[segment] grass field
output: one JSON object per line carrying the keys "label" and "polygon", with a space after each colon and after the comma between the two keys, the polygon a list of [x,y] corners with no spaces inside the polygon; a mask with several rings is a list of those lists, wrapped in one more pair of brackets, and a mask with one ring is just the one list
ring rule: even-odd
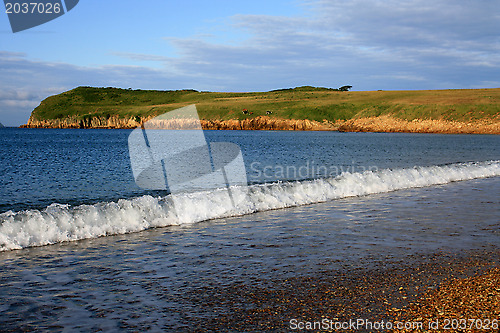
{"label": "grass field", "polygon": [[[498,119],[500,115],[500,88],[488,89],[395,91],[377,91],[343,92],[331,89],[310,87],[302,87],[264,92],[223,93],[219,92],[200,92],[192,90],[164,91],[109,88],[80,87],[46,99],[32,112],[31,120],[59,119],[74,116],[80,119],[95,117],[109,118],[116,115],[121,118],[137,117],[137,119],[161,114],[186,105],[196,104],[201,119],[211,120],[246,119],[266,115],[267,111],[273,112],[269,116],[284,119],[304,119],[320,121],[326,120],[331,121],[386,115],[405,120],[424,119],[433,119],[468,122],[484,119]],[[250,114],[243,114],[242,109],[247,109]]]}

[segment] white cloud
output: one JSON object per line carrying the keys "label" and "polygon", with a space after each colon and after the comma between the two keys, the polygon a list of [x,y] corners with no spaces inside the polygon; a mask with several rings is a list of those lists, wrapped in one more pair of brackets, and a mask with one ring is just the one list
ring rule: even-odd
{"label": "white cloud", "polygon": [[332,86],[348,83],[358,89],[447,88],[463,88],[476,86],[478,82],[492,81],[500,73],[499,38],[497,33],[498,3],[490,1],[469,2],[441,0],[430,3],[426,1],[374,1],[370,0],[334,1],[308,1],[309,14],[302,17],[279,17],[256,15],[237,15],[233,17],[234,27],[250,33],[251,37],[234,45],[219,45],[199,39],[167,39],[178,51],[181,57],[159,59],[170,71],[193,78],[208,78],[230,90],[262,90],[299,84],[316,84]]}
{"label": "white cloud", "polygon": [[95,67],[83,67],[60,63],[37,61],[30,60],[24,54],[7,52],[0,52],[0,71],[2,75],[0,82],[0,120],[4,125],[15,126],[26,123],[32,110],[46,97],[83,85],[96,86],[113,86],[125,88],[132,87],[163,89],[174,89],[188,83],[180,79],[173,79],[166,71],[136,66],[116,66],[110,65]]}

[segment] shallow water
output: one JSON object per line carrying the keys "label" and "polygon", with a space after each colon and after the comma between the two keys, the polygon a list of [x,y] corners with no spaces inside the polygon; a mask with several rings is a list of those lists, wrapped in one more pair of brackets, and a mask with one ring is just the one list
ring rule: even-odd
{"label": "shallow water", "polygon": [[281,278],[312,274],[322,270],[365,268],[378,263],[395,265],[415,254],[431,254],[437,250],[458,253],[468,250],[497,248],[500,241],[500,202],[497,194],[500,187],[500,177],[414,189],[336,200],[324,203],[210,221],[190,225],[161,228],[135,233],[0,253],[0,293],[2,300],[0,307],[0,320],[6,328],[88,330],[105,329],[169,329],[184,325],[187,315],[209,316],[210,310],[192,300],[186,302],[186,295],[192,295],[195,300],[198,288],[210,286],[222,287],[236,283],[253,285],[264,279]]}
{"label": "shallow water", "polygon": [[174,197],[166,191],[141,190],[134,182],[127,146],[128,130],[31,130],[9,129],[0,131],[0,140],[3,144],[0,154],[0,171],[4,176],[0,194],[0,240],[0,251],[52,244],[68,241],[141,231],[149,228],[194,223],[207,220],[320,202],[346,197],[363,195],[500,175],[500,140],[498,136],[464,136],[363,133],[303,132],[206,131],[206,139],[212,142],[232,142],[240,146],[250,186],[210,189],[194,193],[177,193]]}

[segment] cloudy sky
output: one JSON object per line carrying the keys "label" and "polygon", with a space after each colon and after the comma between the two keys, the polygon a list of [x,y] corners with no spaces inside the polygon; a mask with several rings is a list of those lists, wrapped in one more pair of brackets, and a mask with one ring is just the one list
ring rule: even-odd
{"label": "cloudy sky", "polygon": [[0,122],[11,127],[26,123],[30,113],[45,97],[82,85],[164,90],[188,88],[215,91],[261,91],[305,85],[336,87],[349,84],[356,90],[384,90],[500,87],[500,0],[417,0],[411,1],[379,0],[256,0],[250,1],[216,0],[207,1],[191,0],[184,1],[158,0],[133,1],[129,0],[82,0],[72,11],[46,24],[22,32],[12,33],[5,10],[0,15]]}

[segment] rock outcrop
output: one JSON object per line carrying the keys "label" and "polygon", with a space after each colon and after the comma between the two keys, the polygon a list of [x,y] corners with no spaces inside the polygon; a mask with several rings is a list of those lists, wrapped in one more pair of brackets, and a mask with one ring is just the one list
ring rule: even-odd
{"label": "rock outcrop", "polygon": [[203,120],[201,121],[203,129],[214,130],[287,130],[310,131],[337,130],[338,126],[334,123],[325,120],[322,122],[307,120],[298,120],[273,118],[265,116],[261,116],[254,118],[250,118],[242,120],[235,120],[237,119],[223,121],[219,120]]}
{"label": "rock outcrop", "polygon": [[[301,131],[324,131],[359,132],[392,132],[466,134],[500,134],[500,119],[483,120],[465,123],[456,121],[420,119],[409,121],[387,116],[349,119],[344,121],[340,120],[336,122],[326,121],[321,122],[309,120],[282,119],[265,116],[260,116],[255,118],[222,120],[201,120],[201,127],[206,130],[278,130]],[[88,128],[133,129],[150,120],[150,118],[141,118],[137,117],[127,118],[120,118],[116,115],[108,118],[98,117],[89,117],[81,120],[74,117],[69,117],[60,119],[40,120],[30,119],[27,124],[22,126],[28,128]],[[176,129],[182,129],[197,128],[197,123],[189,124],[173,120],[156,124],[149,122],[148,127],[153,128]]]}
{"label": "rock outcrop", "polygon": [[417,119],[410,121],[400,119],[388,116],[382,116],[378,117],[360,118],[347,120],[338,127],[338,131],[349,132],[397,132],[420,133],[434,133],[457,134],[500,134],[500,118],[487,120],[482,120],[471,122],[462,122],[441,120],[429,119]]}
{"label": "rock outcrop", "polygon": [[[203,129],[210,130],[300,130],[304,131],[309,130],[337,130],[338,126],[331,122],[326,121],[321,122],[308,120],[299,120],[281,119],[264,116],[254,118],[250,118],[242,120],[235,119],[227,120],[200,120]],[[133,118],[125,119],[114,116],[109,118],[95,117],[83,119],[78,119],[75,117],[69,117],[60,119],[40,120],[34,120],[30,118],[27,124],[22,126],[26,128],[114,128],[129,129],[138,127],[150,120],[149,118]],[[176,119],[169,121],[160,121],[147,123],[149,128],[178,129],[183,129],[196,127],[196,124],[179,123]]]}
{"label": "rock outcrop", "polygon": [[112,128],[126,129],[135,128],[141,125],[141,122],[148,120],[134,117],[128,118],[119,118],[118,116],[104,117],[88,117],[81,119],[70,116],[65,118],[41,120],[35,120],[31,117],[26,125],[22,125],[21,127],[28,128],[79,128],[83,129],[94,128],[101,128],[114,129]]}

